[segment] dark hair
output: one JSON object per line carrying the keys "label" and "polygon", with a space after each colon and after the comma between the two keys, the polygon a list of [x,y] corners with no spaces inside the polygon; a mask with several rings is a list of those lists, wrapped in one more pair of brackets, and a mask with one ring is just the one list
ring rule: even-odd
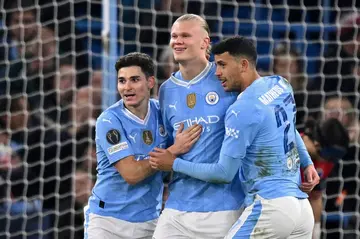
{"label": "dark hair", "polygon": [[330,118],[319,124],[315,120],[311,119],[305,122],[305,134],[309,136],[310,139],[318,141],[320,145],[323,149],[326,148],[331,148],[336,149],[336,151],[340,151],[340,155],[337,153],[338,157],[336,157],[335,151],[332,151],[334,154],[334,158],[339,158],[343,157],[346,153],[348,149],[350,140],[346,128],[342,125],[340,121],[334,118]]}
{"label": "dark hair", "polygon": [[156,75],[155,74],[155,68],[154,63],[151,57],[148,55],[144,53],[137,52],[133,52],[123,56],[119,58],[115,65],[115,68],[117,72],[122,68],[125,67],[135,66],[139,66],[144,74],[148,77]]}
{"label": "dark hair", "polygon": [[212,46],[212,48],[211,52],[216,55],[221,54],[228,52],[231,56],[236,57],[245,57],[251,64],[256,65],[257,55],[256,49],[252,41],[244,37],[238,36],[233,36],[235,37],[228,38],[219,42]]}

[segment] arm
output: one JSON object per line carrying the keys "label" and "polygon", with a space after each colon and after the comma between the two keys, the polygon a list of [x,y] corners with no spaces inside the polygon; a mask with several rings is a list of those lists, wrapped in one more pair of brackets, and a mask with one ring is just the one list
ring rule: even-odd
{"label": "arm", "polygon": [[133,185],[138,183],[154,173],[156,170],[151,168],[148,160],[135,160],[133,149],[131,144],[125,136],[125,132],[123,127],[119,119],[110,112],[104,112],[98,119],[96,123],[96,142],[98,145],[104,152],[110,164],[114,166],[127,183]]}
{"label": "arm", "polygon": [[[224,140],[222,144],[219,161],[216,163],[195,163],[183,160],[180,158],[176,158],[164,150],[157,150],[159,151],[150,153],[150,162],[154,168],[163,170],[166,166],[170,165],[174,171],[180,172],[192,177],[205,181],[224,183],[231,182],[238,170],[241,164],[241,159],[245,156],[247,147],[251,144],[257,132],[259,123],[256,109],[248,107],[247,111],[243,106],[242,115],[240,116],[232,113],[232,109],[226,116],[225,122],[226,132]],[[249,120],[249,115],[253,116],[254,121]],[[254,113],[256,114],[254,118]]]}
{"label": "arm", "polygon": [[144,160],[136,161],[133,155],[124,158],[115,163],[115,167],[119,173],[124,179],[127,183],[131,185],[135,185],[156,172],[156,170],[152,169],[150,165],[149,160]]}
{"label": "arm", "polygon": [[218,163],[210,164],[212,163],[194,163],[177,158],[174,162],[173,166],[173,170],[201,180],[216,183],[230,183],[233,179],[237,172],[241,164],[241,160],[227,156],[223,154],[220,154],[220,158]]}
{"label": "arm", "polygon": [[322,196],[322,191],[317,190],[313,190],[310,194],[309,200],[313,211],[315,222],[314,228],[313,230],[313,234],[312,238],[315,239],[320,239],[321,233],[321,217],[323,205]]}
{"label": "arm", "polygon": [[305,169],[308,166],[313,164],[313,163],[309,154],[306,148],[305,144],[298,131],[296,129],[296,142],[297,148],[299,153],[300,161],[301,168]]}

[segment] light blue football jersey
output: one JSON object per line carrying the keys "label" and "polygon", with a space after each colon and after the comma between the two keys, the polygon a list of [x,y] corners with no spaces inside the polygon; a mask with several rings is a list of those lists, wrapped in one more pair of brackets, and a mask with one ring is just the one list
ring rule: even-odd
{"label": "light blue football jersey", "polygon": [[89,206],[90,212],[99,215],[112,217],[131,222],[143,222],[155,219],[159,216],[160,208],[162,201],[163,183],[161,171],[134,185],[129,185],[122,177],[114,166],[115,162],[133,154],[136,160],[148,160],[148,153],[152,151],[154,147],[158,147],[165,148],[168,136],[162,123],[158,101],[151,99],[149,103],[148,112],[144,120],[140,119],[125,108],[122,99],[103,112],[98,118],[96,124],[96,131],[97,173],[97,180],[89,200]]}
{"label": "light blue football jersey", "polygon": [[[182,159],[197,163],[213,163],[218,161],[221,147],[225,132],[224,121],[225,114],[227,109],[236,99],[237,94],[225,92],[220,82],[215,75],[216,67],[214,63],[209,63],[207,67],[196,77],[189,81],[183,80],[180,72],[174,73],[160,88],[159,99],[164,125],[170,137],[175,138],[176,132],[182,122],[186,128],[197,123],[203,125],[203,133],[198,141],[189,152],[181,156]],[[244,196],[238,176],[229,184],[218,184],[210,183],[193,178],[181,173],[174,172],[173,178],[169,186],[170,193],[167,201],[165,207],[175,209],[180,211],[199,212],[234,210],[238,210],[241,206],[243,202]]]}
{"label": "light blue football jersey", "polygon": [[296,142],[296,130],[295,126],[296,112],[296,108],[292,88],[288,82],[283,78],[279,76],[269,76],[260,78],[256,80],[238,96],[237,100],[227,111],[225,123],[226,129],[226,135],[223,144],[222,153],[231,157],[242,159],[242,163],[239,171],[239,175],[244,187],[246,194],[245,205],[250,205],[253,201],[256,194],[264,198],[269,199],[286,196],[293,196],[299,198],[307,198],[307,194],[300,190],[300,160]]}

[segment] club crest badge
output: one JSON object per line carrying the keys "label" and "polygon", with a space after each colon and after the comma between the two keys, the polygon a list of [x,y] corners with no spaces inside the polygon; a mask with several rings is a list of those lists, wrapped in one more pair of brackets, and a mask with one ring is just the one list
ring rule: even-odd
{"label": "club crest badge", "polygon": [[159,128],[159,132],[160,136],[165,137],[166,135],[167,134],[163,125],[160,125]]}
{"label": "club crest badge", "polygon": [[152,132],[149,130],[145,130],[142,135],[143,141],[145,144],[150,145],[153,143],[153,139]]}
{"label": "club crest badge", "polygon": [[208,104],[210,105],[214,105],[218,103],[219,99],[219,97],[217,93],[215,92],[208,92],[205,98],[205,99],[207,103]]}
{"label": "club crest badge", "polygon": [[119,131],[115,130],[117,129],[112,129],[107,132],[106,137],[108,143],[114,145],[119,143],[121,138]]}
{"label": "club crest badge", "polygon": [[187,106],[191,109],[195,107],[196,103],[196,94],[194,93],[190,93],[192,94],[188,94],[187,97]]}

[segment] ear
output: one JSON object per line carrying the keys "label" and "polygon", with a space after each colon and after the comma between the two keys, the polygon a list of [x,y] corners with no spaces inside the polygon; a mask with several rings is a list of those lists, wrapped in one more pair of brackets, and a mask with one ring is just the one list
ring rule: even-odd
{"label": "ear", "polygon": [[250,66],[250,62],[246,59],[241,59],[240,62],[241,68],[241,72],[246,72],[248,70]]}
{"label": "ear", "polygon": [[150,76],[150,78],[149,76],[147,81],[148,81],[147,85],[148,83],[148,88],[151,89],[155,86],[156,82],[156,80],[154,76]]}
{"label": "ear", "polygon": [[210,39],[207,35],[207,37],[205,37],[201,46],[201,49],[207,49],[210,44]]}

